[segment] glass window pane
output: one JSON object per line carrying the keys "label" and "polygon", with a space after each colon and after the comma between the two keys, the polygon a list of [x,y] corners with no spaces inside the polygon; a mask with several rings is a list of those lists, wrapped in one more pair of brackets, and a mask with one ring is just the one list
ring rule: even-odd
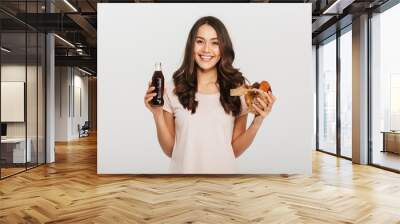
{"label": "glass window pane", "polygon": [[380,14],[376,14],[372,19],[372,72],[372,113],[372,163],[393,169],[400,170],[400,102],[400,65],[399,61],[400,55],[400,34],[398,31],[398,26],[400,19],[400,3],[392,8]]}
{"label": "glass window pane", "polygon": [[[28,148],[31,152],[29,155],[30,157],[27,163],[27,167],[30,168],[37,166],[38,162],[38,137],[37,139],[38,131],[38,68],[38,34],[35,30],[27,29],[27,63],[26,98],[26,110],[27,116],[26,114],[27,122],[26,120],[27,130],[27,140]],[[39,6],[37,1],[27,2],[26,11],[29,15],[39,12]],[[27,17],[32,23],[36,23],[35,17]]]}
{"label": "glass window pane", "polygon": [[45,75],[45,62],[46,58],[45,45],[45,36],[43,33],[39,33],[38,38],[39,38],[38,43],[38,80],[37,78],[38,84],[38,164],[42,164],[45,163],[45,80],[46,82]]}
{"label": "glass window pane", "polygon": [[323,45],[320,45],[318,49],[318,63],[319,67],[318,76],[318,112],[319,118],[318,127],[318,145],[320,150],[322,150],[333,153],[336,153],[336,41],[335,39]]}
{"label": "glass window pane", "polygon": [[27,102],[27,141],[31,151],[30,156],[30,160],[27,164],[28,168],[33,167],[37,165],[37,134],[38,130],[37,123],[37,94],[38,96],[37,87],[37,77],[38,69],[37,65],[38,61],[38,53],[37,44],[38,38],[36,32],[28,32],[27,34],[28,42],[27,40],[28,45],[27,66]]}
{"label": "glass window pane", "polygon": [[4,130],[2,134],[1,145],[1,169],[2,178],[25,170],[26,160],[30,161],[30,152],[29,143],[27,151],[26,136],[26,122],[24,114],[25,110],[26,72],[26,32],[14,33],[2,33],[1,35],[1,47],[8,50],[1,50],[2,55],[1,60],[1,122]]}
{"label": "glass window pane", "polygon": [[351,30],[340,36],[340,70],[341,68],[340,77],[340,108],[341,112],[340,116],[341,124],[341,155],[351,158],[352,156],[352,35]]}
{"label": "glass window pane", "polygon": [[[45,35],[17,20],[10,17],[6,14],[0,12],[0,17],[2,21],[0,29],[1,58],[0,62],[1,68],[1,105],[0,109],[2,116],[1,120],[2,138],[0,146],[0,179],[24,170],[45,162],[45,65]],[[33,23],[37,22],[34,13],[45,13],[45,0],[39,1],[0,1],[0,7],[19,16],[29,12],[27,16],[28,21]]]}

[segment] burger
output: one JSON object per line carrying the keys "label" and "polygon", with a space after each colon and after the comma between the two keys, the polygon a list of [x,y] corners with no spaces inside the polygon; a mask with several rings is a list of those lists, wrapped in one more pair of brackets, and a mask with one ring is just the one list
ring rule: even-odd
{"label": "burger", "polygon": [[245,84],[235,89],[231,89],[230,91],[230,95],[233,96],[240,96],[244,95],[245,101],[248,108],[248,111],[253,113],[257,115],[258,113],[255,109],[253,105],[254,103],[257,107],[262,108],[260,104],[257,99],[258,97],[262,99],[267,99],[266,94],[267,92],[272,91],[270,85],[268,81],[261,81],[260,83],[256,82],[251,85]]}

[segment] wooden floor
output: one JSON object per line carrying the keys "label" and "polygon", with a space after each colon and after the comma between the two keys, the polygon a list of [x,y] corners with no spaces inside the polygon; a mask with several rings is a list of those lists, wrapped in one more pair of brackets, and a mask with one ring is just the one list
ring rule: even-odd
{"label": "wooden floor", "polygon": [[313,176],[307,177],[298,175],[290,176],[280,175],[194,176],[179,177],[169,176],[132,176],[126,175],[100,176],[96,175],[96,137],[89,137],[79,141],[56,145],[56,163],[39,167],[0,181],[0,223],[180,223],[366,223],[377,224],[400,223],[400,175],[369,166],[352,165],[350,161],[336,158],[316,151],[313,156]]}
{"label": "wooden floor", "polygon": [[14,175],[21,172],[28,170],[26,169],[31,169],[36,167],[37,166],[36,162],[35,164],[31,163],[29,164],[28,162],[27,167],[25,167],[25,164],[18,164],[18,167],[13,167],[1,168],[1,178],[5,178],[9,176]]}
{"label": "wooden floor", "polygon": [[24,168],[1,168],[1,176],[2,178],[5,177],[21,172],[26,170],[25,166]]}
{"label": "wooden floor", "polygon": [[389,152],[382,152],[379,150],[375,150],[373,156],[373,163],[379,165],[386,167],[392,168],[393,169],[400,170],[400,154],[393,153]]}

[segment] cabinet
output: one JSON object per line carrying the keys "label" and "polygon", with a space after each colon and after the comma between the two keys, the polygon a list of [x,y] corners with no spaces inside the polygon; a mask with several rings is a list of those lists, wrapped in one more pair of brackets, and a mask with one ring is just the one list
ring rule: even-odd
{"label": "cabinet", "polygon": [[383,134],[383,152],[390,152],[400,154],[400,133],[398,130],[397,132],[393,131],[388,131],[390,132],[382,132]]}

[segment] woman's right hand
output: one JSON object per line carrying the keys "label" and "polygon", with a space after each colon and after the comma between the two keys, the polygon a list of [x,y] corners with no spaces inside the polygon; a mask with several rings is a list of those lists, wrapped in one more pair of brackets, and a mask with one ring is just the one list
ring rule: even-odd
{"label": "woman's right hand", "polygon": [[156,93],[152,92],[156,89],[155,88],[154,86],[151,86],[151,81],[149,81],[148,86],[148,88],[144,97],[144,101],[145,105],[153,114],[154,115],[158,115],[163,113],[163,109],[162,106],[155,106],[153,107],[150,103],[150,102],[156,94]]}

